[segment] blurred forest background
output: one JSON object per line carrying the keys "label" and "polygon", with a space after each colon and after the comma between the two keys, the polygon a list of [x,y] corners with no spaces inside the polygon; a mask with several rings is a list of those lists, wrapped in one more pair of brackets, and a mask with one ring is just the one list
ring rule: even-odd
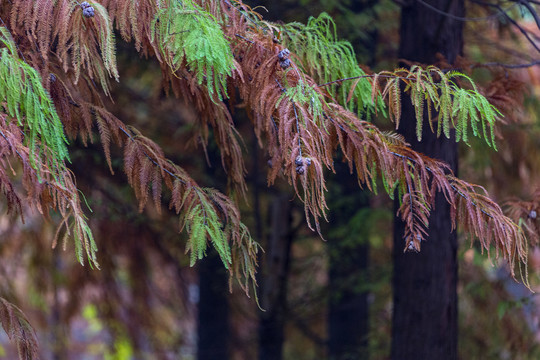
{"label": "blurred forest background", "polygon": [[[392,333],[393,203],[385,194],[375,195],[361,190],[345,164],[336,164],[337,173],[329,176],[329,222],[322,227],[326,242],[306,227],[303,208],[285,180],[268,189],[265,178],[268,159],[263,156],[250,126],[242,130],[244,111],[239,107],[233,117],[245,142],[250,204],[243,204],[242,217],[263,248],[258,277],[260,310],[255,300],[238,290],[230,293],[227,275],[219,258],[213,253],[190,268],[184,242],[178,240],[176,218],[147,207],[141,212],[122,171],[118,149],[113,149],[112,158],[116,175],[111,175],[99,144],[71,144],[71,167],[93,213],[89,220],[98,244],[101,271],[79,266],[72,252],[50,247],[55,224],[43,222],[38,214],[28,213],[24,224],[0,216],[0,248],[2,280],[0,288],[1,295],[19,306],[37,331],[42,359],[60,360],[77,359],[229,359],[233,360],[390,359]],[[537,296],[512,278],[507,268],[496,264],[458,233],[458,346],[460,359],[540,359],[540,303]],[[540,72],[536,66],[514,69],[475,67],[471,76],[488,91],[497,92],[497,82],[514,82],[516,105],[504,111],[508,122],[498,128],[497,152],[476,138],[459,145],[459,177],[485,186],[499,204],[513,198],[532,199],[540,177],[540,126],[539,112]],[[118,65],[122,81],[113,85],[109,111],[151,136],[174,162],[181,165],[202,184],[228,191],[217,148],[212,142],[205,151],[191,140],[197,114],[190,105],[168,96],[162,91],[159,64],[141,57],[117,35]],[[351,41],[360,64],[375,71],[400,67],[399,53],[401,8],[409,1],[369,0],[246,1],[270,21],[303,22],[325,11],[334,18],[340,38]],[[539,55],[515,25],[493,7],[467,0],[462,63],[528,63]],[[533,16],[519,5],[507,13],[538,41],[540,32]],[[532,250],[529,270],[531,287],[539,290],[540,251]],[[17,354],[4,332],[0,336],[0,358],[15,359]],[[381,129],[393,130],[393,125],[386,118],[373,119]],[[503,7],[520,2],[502,2]]]}

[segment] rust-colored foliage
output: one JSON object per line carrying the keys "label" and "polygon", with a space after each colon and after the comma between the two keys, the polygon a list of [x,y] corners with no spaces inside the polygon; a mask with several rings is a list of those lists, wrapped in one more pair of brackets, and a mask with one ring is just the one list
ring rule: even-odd
{"label": "rust-colored foliage", "polygon": [[21,359],[27,359],[29,360],[38,359],[38,345],[37,336],[20,309],[3,298],[0,298],[0,321],[9,338],[15,342],[20,360]]}
{"label": "rust-colored foliage", "polygon": [[[334,154],[338,148],[351,167],[356,169],[359,183],[373,189],[379,176],[390,194],[396,189],[402,198],[399,214],[407,224],[405,248],[419,250],[436,191],[442,191],[453,209],[453,220],[478,237],[487,250],[493,243],[510,262],[517,256],[524,260],[523,236],[517,225],[505,218],[499,208],[483,195],[478,194],[475,187],[453,177],[444,164],[412,151],[401,138],[382,133],[373,125],[360,119],[332,100],[331,94],[321,89],[302,69],[306,65],[276,42],[277,28],[261,20],[260,16],[240,2],[210,1],[191,2],[197,12],[206,12],[220,24],[234,56],[233,71],[227,81],[227,95],[238,91],[239,99],[231,98],[227,104],[213,96],[187,67],[171,68],[152,39],[150,26],[159,7],[173,6],[166,1],[158,3],[144,1],[138,6],[129,1],[92,3],[99,10],[94,17],[88,18],[80,14],[81,8],[72,2],[62,1],[52,8],[47,2],[32,3],[15,1],[8,13],[11,17],[10,31],[16,33],[20,52],[32,55],[38,48],[44,61],[29,61],[42,73],[55,68],[54,81],[46,81],[69,137],[80,136],[85,142],[92,139],[92,124],[95,123],[102,140],[107,162],[111,163],[110,146],[111,140],[123,147],[126,173],[143,209],[151,197],[159,210],[163,182],[173,193],[173,206],[177,212],[189,211],[198,201],[213,203],[222,220],[236,225],[232,243],[238,242],[239,220],[235,206],[224,197],[203,191],[181,169],[167,161],[159,147],[135,129],[130,128],[103,108],[99,92],[92,80],[97,77],[107,94],[107,75],[116,77],[110,21],[119,29],[124,39],[134,40],[137,49],[145,55],[155,55],[162,64],[165,89],[195,105],[200,114],[197,126],[199,136],[206,144],[211,127],[222,155],[222,162],[231,182],[243,194],[246,189],[241,145],[229,111],[235,100],[247,108],[260,144],[267,152],[273,165],[268,174],[268,183],[272,184],[278,176],[284,175],[304,202],[307,220],[315,229],[319,230],[319,219],[326,216],[324,168],[332,170]],[[389,99],[390,113],[399,122],[400,94],[398,79],[412,75],[410,88],[418,87],[418,94],[425,85],[413,79],[426,78],[426,84],[433,83],[432,68],[424,72],[419,66],[408,72],[404,70],[393,79],[385,79],[385,87],[379,90],[379,79],[387,77],[385,72],[374,76],[373,83],[373,100],[378,92]],[[309,160],[309,166],[298,166],[295,161],[299,156]],[[451,114],[450,105],[441,104],[440,112]],[[44,12],[44,20],[37,21],[36,11]],[[420,111],[423,107],[423,101],[415,105]],[[200,189],[191,193],[190,188]]]}
{"label": "rust-colored foliage", "polygon": [[[86,4],[65,0],[55,2],[15,0],[1,3],[0,16],[11,19],[5,26],[12,35],[22,59],[39,72],[69,138],[79,137],[86,144],[93,141],[94,129],[99,133],[107,162],[112,172],[111,143],[123,148],[124,170],[142,211],[150,200],[161,212],[163,190],[167,189],[171,195],[169,207],[180,215],[180,229],[188,229],[187,247],[192,263],[204,256],[208,243],[215,247],[233,279],[237,278],[247,294],[250,282],[255,282],[257,243],[251,238],[234,201],[215,190],[202,187],[179,166],[169,161],[159,146],[139,131],[106,110],[102,96],[109,96],[109,77],[118,80],[113,37],[113,27],[143,55],[156,58],[162,69],[164,90],[193,105],[199,113],[195,134],[205,147],[212,132],[221,153],[222,162],[232,188],[245,196],[246,186],[241,140],[231,116],[234,106],[245,107],[260,145],[271,160],[267,181],[271,186],[279,176],[286,178],[304,203],[306,218],[311,228],[320,233],[319,220],[326,217],[325,172],[332,171],[335,154],[340,152],[361,185],[376,191],[377,179],[381,178],[388,195],[398,194],[402,202],[398,214],[406,222],[405,249],[420,251],[436,192],[442,192],[451,207],[453,224],[479,240],[488,253],[491,247],[513,265],[515,260],[526,261],[525,237],[520,227],[505,215],[481,188],[456,178],[445,164],[413,151],[400,136],[382,132],[370,122],[364,121],[335,101],[338,97],[303,71],[310,66],[279,43],[279,28],[267,22],[240,1],[185,1],[180,4],[169,1],[101,1]],[[84,217],[72,172],[52,173],[45,163],[32,164],[29,150],[17,121],[2,113],[5,104],[0,101],[0,184],[11,212],[21,213],[22,204],[32,205],[46,215],[51,208],[61,212],[65,241],[71,232],[83,241],[76,242],[78,254],[86,253],[91,262],[97,264],[92,237]],[[476,101],[475,92],[458,89],[454,84],[446,84],[439,96],[433,74],[441,70],[416,68],[376,75],[373,80],[373,103],[387,98],[391,115],[398,124],[400,116],[400,77],[405,77],[420,119],[424,108],[424,100],[437,99],[440,114],[439,132],[449,133],[451,116],[458,116],[454,125],[466,134],[469,118],[476,136],[475,122],[484,121],[475,113],[465,113],[447,92],[451,87],[465,100]],[[185,38],[184,30],[176,33],[162,24],[172,14],[193,17],[202,34],[213,31],[226,43],[231,59],[216,57],[211,46],[213,39],[204,39],[209,55],[176,53],[172,50],[197,39]],[[22,201],[7,173],[10,158],[22,163],[24,188],[28,201]],[[490,104],[478,103],[491,116],[482,136],[493,131],[494,116]],[[208,68],[214,60],[217,69]],[[431,114],[430,100],[426,110]],[[203,65],[193,63],[198,58]],[[174,6],[174,12],[165,11]]]}
{"label": "rust-colored foliage", "polygon": [[540,243],[540,226],[539,222],[540,206],[540,188],[536,188],[532,195],[531,200],[514,199],[510,200],[505,203],[509,210],[508,212],[510,217],[524,228],[531,241],[536,245]]}

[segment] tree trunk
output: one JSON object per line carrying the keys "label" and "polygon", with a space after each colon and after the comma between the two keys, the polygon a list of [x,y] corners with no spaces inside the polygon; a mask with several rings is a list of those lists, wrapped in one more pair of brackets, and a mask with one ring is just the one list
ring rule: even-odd
{"label": "tree trunk", "polygon": [[60,275],[62,266],[60,257],[57,251],[52,252],[52,266],[50,273],[55,274],[51,278],[52,282],[53,298],[53,302],[49,321],[51,330],[52,359],[55,360],[67,360],[67,350],[69,347],[67,343],[68,337],[66,334],[66,329],[65,322],[62,321],[62,308],[59,297],[59,294],[61,290],[58,279],[62,279]]}
{"label": "tree trunk", "polygon": [[259,335],[259,360],[282,360],[282,351],[284,339],[284,332],[287,310],[287,283],[290,261],[290,252],[293,235],[291,229],[291,202],[288,194],[279,194],[272,203],[270,211],[271,221],[270,231],[261,266],[261,275],[259,279],[261,305],[265,312],[260,312]]}
{"label": "tree trunk", "polygon": [[331,184],[329,196],[330,202],[329,222],[330,226],[328,238],[329,262],[328,351],[330,360],[359,360],[368,358],[367,346],[368,332],[368,292],[366,286],[368,279],[367,275],[369,248],[366,217],[362,216],[369,207],[369,196],[367,192],[358,189],[358,184],[355,178],[349,174],[348,167],[340,162],[336,167],[336,174],[335,178],[340,180],[339,184],[335,181]]}
{"label": "tree trunk", "polygon": [[[423,242],[420,253],[403,253],[405,244],[403,238],[404,224],[397,218],[395,222],[394,237],[394,274],[393,278],[394,302],[392,337],[392,359],[457,359],[457,263],[456,259],[457,245],[456,233],[451,231],[450,210],[443,195],[437,194],[435,207],[430,218],[427,241]],[[402,9],[401,37],[399,57],[404,59],[424,63],[435,63],[437,53],[443,54],[450,63],[461,53],[463,44],[462,23],[445,16],[440,15],[419,2],[412,2]],[[457,145],[454,139],[437,138],[431,131],[429,125],[425,125],[421,144],[416,140],[415,129],[415,114],[409,100],[403,97],[402,116],[398,132],[402,133],[415,150],[448,163],[455,173],[457,169]],[[442,11],[458,16],[464,16],[464,0],[430,0],[428,4]],[[396,198],[396,211],[399,206]]]}
{"label": "tree trunk", "polygon": [[229,338],[228,317],[229,310],[227,301],[228,287],[228,280],[225,268],[221,260],[216,252],[213,249],[208,256],[199,262],[199,276],[200,298],[198,309],[198,341],[197,360],[212,360],[216,359],[225,360],[229,358],[228,351]]}
{"label": "tree trunk", "polygon": [[[208,256],[200,261],[199,268],[199,291],[197,360],[212,360],[216,359],[225,360],[230,359],[229,350],[231,334],[229,327],[228,282],[229,278],[224,265],[217,252],[213,248],[208,251]],[[227,176],[221,166],[221,157],[214,143],[208,142],[211,146],[207,147],[209,163],[205,172],[213,178],[213,186],[225,192]]]}
{"label": "tree trunk", "polygon": [[[335,229],[343,227],[347,230],[339,236],[328,235],[329,261],[329,292],[328,315],[328,355],[331,360],[355,360],[368,359],[369,314],[368,297],[369,293],[365,285],[370,282],[368,278],[369,252],[369,235],[366,230],[369,226],[367,218],[363,216],[355,217],[358,213],[368,211],[370,207],[369,201],[370,191],[359,189],[356,177],[350,175],[348,166],[343,163],[336,163],[335,189],[331,187],[328,197],[329,201],[330,228],[329,235]],[[373,29],[360,38],[355,38],[352,43],[357,53],[367,60],[367,66],[375,66],[378,34],[377,30]],[[349,3],[348,9],[344,9],[345,15],[349,12],[356,14],[367,13],[376,18],[376,13],[373,9],[380,0],[354,0]],[[361,224],[356,223],[360,218]]]}

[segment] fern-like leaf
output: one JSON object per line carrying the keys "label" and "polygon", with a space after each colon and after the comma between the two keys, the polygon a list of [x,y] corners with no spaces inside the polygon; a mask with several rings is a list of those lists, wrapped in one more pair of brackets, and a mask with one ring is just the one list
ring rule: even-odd
{"label": "fern-like leaf", "polygon": [[31,360],[38,359],[38,342],[36,334],[34,330],[21,310],[17,307],[3,298],[0,298],[0,321],[10,340],[14,342],[16,346],[20,360]]}
{"label": "fern-like leaf", "polygon": [[[415,111],[416,123],[416,134],[419,141],[421,141],[426,108],[429,125],[433,132],[432,115],[433,110],[438,113],[437,129],[437,136],[450,137],[450,132],[453,127],[456,131],[456,141],[462,141],[468,144],[469,127],[474,136],[483,138],[487,144],[496,149],[495,138],[495,127],[497,122],[503,115],[479,91],[476,85],[471,78],[464,74],[454,71],[446,73],[434,66],[422,67],[414,65],[409,69],[400,68],[392,72],[384,71],[373,76],[373,97],[380,96],[388,102],[390,117],[396,124],[398,129],[401,112],[401,93],[400,84],[404,85],[403,90],[410,95],[411,101]],[[458,86],[458,79],[465,80],[465,84],[473,89],[465,88]],[[382,92],[378,85],[382,77],[387,80]]]}
{"label": "fern-like leaf", "polygon": [[106,9],[99,3],[91,1],[90,5],[95,9],[95,16],[88,18],[84,16],[82,7],[77,1],[63,0],[59,2],[58,17],[54,20],[58,22],[53,35],[58,38],[59,56],[63,64],[64,71],[68,72],[70,65],[74,71],[76,84],[84,71],[90,79],[96,78],[100,83],[105,93],[109,94],[108,78],[112,77],[118,81],[119,76],[116,66],[116,54],[114,36],[112,24]]}
{"label": "fern-like leaf", "polygon": [[216,18],[210,13],[206,11],[194,1],[189,0],[185,1],[166,1],[156,14],[152,26],[151,40],[158,44],[165,60],[174,74],[183,66],[194,72],[198,84],[204,84],[213,99],[216,95],[219,100],[223,98],[226,88],[226,77],[231,76],[234,65],[231,49]]}
{"label": "fern-like leaf", "polygon": [[0,97],[4,102],[0,104],[0,112],[5,113],[11,117],[16,119],[25,134],[25,144],[32,150],[30,159],[35,169],[39,169],[38,162],[43,161],[51,168],[58,172],[62,172],[65,166],[64,162],[69,159],[63,128],[53,103],[48,93],[42,85],[41,78],[36,70],[18,58],[16,47],[8,30],[4,27],[0,27],[0,45],[5,45],[0,50]]}
{"label": "fern-like leaf", "polygon": [[[332,18],[326,13],[321,13],[318,18],[310,17],[306,25],[299,23],[289,23],[280,26],[280,34],[284,45],[292,51],[301,60],[297,63],[303,71],[311,76],[319,83],[326,83],[336,79],[365,75],[364,71],[359,67],[352,45],[348,42],[339,40],[337,35],[336,26]],[[349,88],[334,83],[328,87],[330,92],[339,103],[351,110],[368,117],[372,116],[376,110],[375,101],[372,97],[372,86],[367,78],[359,78]]]}

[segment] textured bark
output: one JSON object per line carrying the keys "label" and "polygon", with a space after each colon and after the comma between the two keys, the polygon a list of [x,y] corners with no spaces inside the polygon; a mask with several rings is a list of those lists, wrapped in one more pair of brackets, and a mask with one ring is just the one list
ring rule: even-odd
{"label": "textured bark", "polygon": [[265,312],[260,312],[259,335],[259,360],[277,360],[282,359],[282,353],[284,338],[284,330],[287,313],[287,280],[290,262],[290,250],[292,241],[291,222],[291,203],[289,194],[280,194],[272,201],[270,212],[270,231],[261,266],[261,275],[259,279],[260,297],[261,305]]}
{"label": "textured bark", "polygon": [[[456,259],[457,243],[456,233],[451,231],[450,210],[441,194],[436,197],[436,204],[430,218],[428,240],[422,243],[420,253],[403,253],[404,243],[403,236],[404,224],[396,218],[394,233],[394,304],[392,338],[392,359],[457,359],[457,263]],[[462,23],[436,13],[416,1],[402,9],[400,58],[423,63],[435,63],[437,53],[442,53],[450,63],[461,53],[463,44],[462,31]],[[454,139],[437,138],[425,123],[422,143],[416,140],[414,111],[408,98],[403,98],[402,119],[398,130],[415,149],[429,156],[443,160],[448,163],[455,172],[457,171],[457,145]],[[464,4],[462,0],[429,0],[431,5],[443,11],[459,16],[464,16]]]}
{"label": "textured bark", "polygon": [[[350,221],[357,213],[369,207],[369,194],[358,189],[358,184],[354,177],[349,174],[347,165],[342,164],[336,164],[336,174],[335,178],[339,180],[339,186],[332,186],[329,194],[330,204],[330,227],[348,229],[340,235],[328,235],[329,259],[329,296],[328,319],[328,348],[329,358],[333,360],[359,360],[368,358],[367,343],[369,326],[368,317],[368,293],[366,289],[369,247],[368,242],[367,223],[362,226],[355,224],[353,230]],[[364,216],[359,218],[365,220]]]}

